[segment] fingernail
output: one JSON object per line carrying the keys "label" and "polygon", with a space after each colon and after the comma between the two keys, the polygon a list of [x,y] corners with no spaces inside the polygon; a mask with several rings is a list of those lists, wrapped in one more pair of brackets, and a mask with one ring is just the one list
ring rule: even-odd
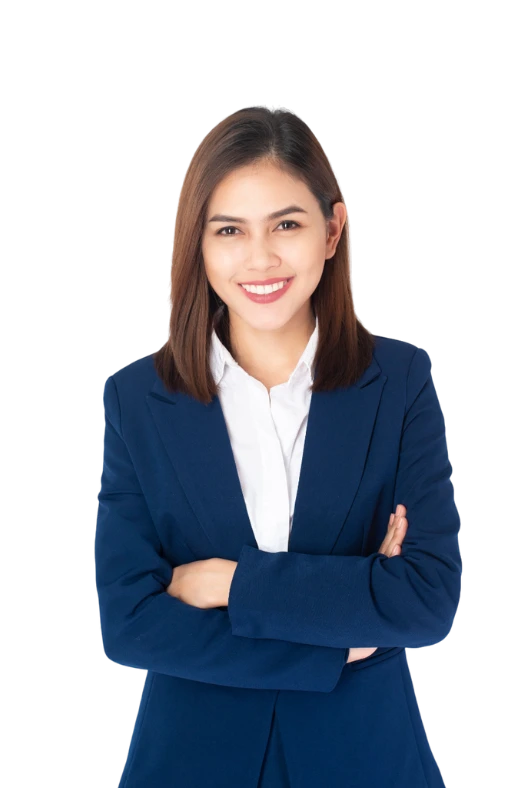
{"label": "fingernail", "polygon": [[396,508],[396,514],[400,515],[399,514],[401,513],[402,505],[400,504],[398,504]]}

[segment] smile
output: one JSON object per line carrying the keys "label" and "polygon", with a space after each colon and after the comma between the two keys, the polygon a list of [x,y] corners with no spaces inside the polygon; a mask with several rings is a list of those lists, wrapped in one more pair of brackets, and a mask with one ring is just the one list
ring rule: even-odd
{"label": "smile", "polygon": [[249,299],[257,303],[271,303],[282,297],[290,287],[294,277],[291,278],[272,285],[265,286],[261,285],[245,285],[239,284]]}

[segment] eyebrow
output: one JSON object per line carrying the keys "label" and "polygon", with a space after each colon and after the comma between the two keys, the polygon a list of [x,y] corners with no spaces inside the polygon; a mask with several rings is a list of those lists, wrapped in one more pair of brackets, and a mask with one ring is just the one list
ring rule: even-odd
{"label": "eyebrow", "polygon": [[[266,218],[267,221],[276,219],[291,213],[307,213],[307,211],[299,206],[295,205],[291,205],[287,207],[270,213]],[[210,222],[227,222],[246,223],[247,220],[239,217],[235,217],[223,214],[216,214],[207,221]]]}

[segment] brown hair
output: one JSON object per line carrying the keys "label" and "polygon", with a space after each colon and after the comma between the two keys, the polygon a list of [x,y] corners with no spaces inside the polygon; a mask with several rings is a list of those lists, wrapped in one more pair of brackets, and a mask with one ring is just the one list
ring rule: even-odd
{"label": "brown hair", "polygon": [[[304,121],[290,111],[256,106],[242,109],[225,118],[206,135],[193,156],[182,186],[176,219],[171,274],[171,310],[169,340],[154,355],[155,368],[166,387],[172,392],[181,391],[206,404],[218,393],[209,365],[209,352],[212,328],[231,353],[228,310],[208,282],[201,250],[201,241],[211,193],[222,179],[235,169],[260,161],[270,161],[293,177],[302,179],[316,198],[325,218],[333,218],[332,203],[344,202],[333,171],[319,142]],[[315,375],[311,391],[326,391],[354,384],[372,361],[374,338],[357,319],[354,309],[350,281],[350,260],[348,226],[346,221],[334,256],[326,262],[321,279],[311,298],[312,311],[318,318],[319,341],[314,363]]]}

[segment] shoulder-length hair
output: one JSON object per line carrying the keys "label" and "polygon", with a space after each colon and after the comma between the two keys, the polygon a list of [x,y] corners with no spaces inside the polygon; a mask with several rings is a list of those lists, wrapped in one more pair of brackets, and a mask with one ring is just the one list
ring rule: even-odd
{"label": "shoulder-length hair", "polygon": [[[337,181],[322,147],[306,123],[290,111],[256,106],[242,109],[228,116],[212,129],[199,145],[191,161],[182,186],[176,218],[171,273],[171,311],[168,341],[154,354],[155,369],[168,390],[174,392],[181,391],[208,405],[218,392],[209,363],[212,328],[231,353],[228,310],[209,284],[201,250],[201,243],[210,197],[221,180],[235,169],[261,161],[270,161],[291,176],[302,180],[314,195],[325,218],[333,218],[333,202],[344,202]],[[350,259],[348,225],[346,221],[334,256],[326,261],[322,276],[311,298],[313,313],[318,319],[319,342],[313,364],[315,372],[312,391],[327,391],[354,384],[372,361],[374,338],[357,319],[354,309],[350,280]]]}

